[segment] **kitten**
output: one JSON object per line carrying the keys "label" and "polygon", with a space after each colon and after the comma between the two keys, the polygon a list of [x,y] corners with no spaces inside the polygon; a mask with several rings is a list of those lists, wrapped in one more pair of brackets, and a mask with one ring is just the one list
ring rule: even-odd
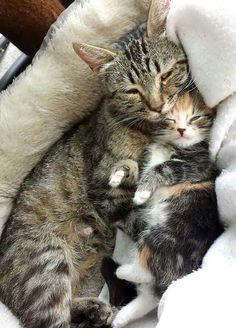
{"label": "kitten", "polygon": [[50,151],[24,181],[13,210],[4,230],[0,246],[0,298],[18,317],[25,328],[69,328],[71,323],[83,327],[103,326],[111,321],[111,310],[109,306],[93,297],[85,298],[89,294],[94,297],[98,291],[89,285],[101,282],[98,273],[103,256],[111,253],[114,244],[113,231],[110,221],[125,217],[133,207],[132,200],[134,189],[127,178],[124,186],[115,189],[108,187],[110,170],[116,162],[124,159],[137,160],[144,146],[150,142],[150,133],[156,125],[162,112],[168,111],[174,103],[176,96],[190,82],[185,55],[182,49],[172,43],[163,35],[156,39],[151,38],[159,32],[153,22],[157,20],[155,2],[150,11],[148,22],[148,36],[139,40],[134,40],[121,51],[117,53],[96,47],[83,44],[74,45],[75,50],[86,63],[95,71],[101,72],[101,78],[106,89],[106,97],[95,114],[65,135]]}
{"label": "kitten", "polygon": [[[210,246],[223,230],[218,219],[217,204],[214,186],[214,182],[218,172],[210,161],[208,151],[208,138],[213,119],[213,110],[207,108],[199,94],[194,91],[180,96],[174,107],[164,116],[155,136],[156,142],[146,147],[141,157],[141,171],[134,200],[137,205],[146,204],[131,213],[127,220],[120,224],[125,232],[136,242],[137,248],[134,253],[134,259],[133,263],[120,266],[117,270],[117,277],[138,284],[138,297],[120,310],[113,323],[114,328],[124,327],[128,322],[138,319],[157,307],[160,298],[171,282],[197,269],[201,264],[202,258]],[[114,169],[109,183],[116,186],[123,183],[125,176],[122,171],[127,175],[132,169],[127,162],[124,168],[118,163]]]}

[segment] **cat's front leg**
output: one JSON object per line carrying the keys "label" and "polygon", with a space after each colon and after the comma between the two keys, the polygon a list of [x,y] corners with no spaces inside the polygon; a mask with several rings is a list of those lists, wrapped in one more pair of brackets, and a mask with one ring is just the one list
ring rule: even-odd
{"label": "cat's front leg", "polygon": [[139,180],[137,189],[135,193],[134,198],[133,200],[136,205],[141,205],[145,203],[149,200],[160,184],[160,180],[154,169],[150,169],[149,171],[144,173]]}
{"label": "cat's front leg", "polygon": [[120,279],[135,283],[149,283],[153,280],[153,276],[151,275],[150,271],[143,269],[140,264],[139,264],[135,262],[131,264],[126,264],[122,265],[118,268],[116,272],[116,276]]}
{"label": "cat's front leg", "polygon": [[136,161],[129,159],[125,159],[127,160],[122,160],[115,164],[115,165],[112,170],[112,172],[110,176],[109,185],[114,188],[116,188],[120,186],[120,185],[124,183],[128,184],[132,186],[133,185],[137,182],[139,173],[138,163]]}
{"label": "cat's front leg", "polygon": [[140,286],[139,290],[139,294],[134,300],[129,303],[119,311],[114,320],[112,326],[114,328],[120,328],[124,327],[129,323],[143,317],[144,316],[148,313],[150,312],[158,306],[159,298],[154,295],[152,285],[146,284],[144,284]]}

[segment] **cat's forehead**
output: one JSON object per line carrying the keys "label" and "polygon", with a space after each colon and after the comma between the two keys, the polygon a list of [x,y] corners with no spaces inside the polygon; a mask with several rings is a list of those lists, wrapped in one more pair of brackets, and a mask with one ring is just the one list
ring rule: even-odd
{"label": "cat's forehead", "polygon": [[133,62],[134,63],[143,67],[144,69],[146,65],[149,72],[152,68],[155,69],[154,64],[160,70],[166,66],[171,66],[178,61],[185,60],[186,58],[183,50],[165,37],[156,39],[149,39],[144,37],[144,38],[133,40],[124,48],[123,54],[126,61],[130,63],[131,67]]}

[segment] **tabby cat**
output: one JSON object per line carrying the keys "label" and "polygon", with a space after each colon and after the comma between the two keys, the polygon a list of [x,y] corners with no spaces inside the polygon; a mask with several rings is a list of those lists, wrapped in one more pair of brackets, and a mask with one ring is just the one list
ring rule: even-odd
{"label": "tabby cat", "polygon": [[149,14],[147,36],[139,40],[133,40],[121,51],[115,52],[84,44],[75,44],[74,49],[79,55],[93,70],[101,73],[101,78],[107,91],[107,95],[97,112],[88,120],[65,135],[50,151],[24,181],[12,212],[3,232],[0,248],[0,300],[6,304],[20,320],[24,328],[68,328],[72,324],[78,327],[98,327],[111,322],[111,310],[109,306],[93,297],[89,298],[83,297],[89,294],[96,296],[98,288],[93,289],[96,281],[101,287],[99,268],[103,256],[110,253],[114,244],[114,235],[110,222],[125,217],[133,207],[132,200],[134,189],[127,178],[125,187],[114,189],[108,186],[110,170],[117,161],[125,159],[137,160],[144,146],[150,142],[150,133],[156,125],[162,112],[168,111],[175,101],[177,94],[183,90],[189,82],[189,77],[185,55],[182,49],[170,42],[162,33],[164,22],[163,16],[163,27],[158,23],[158,30],[155,24],[158,4],[154,1]]}
{"label": "tabby cat", "polygon": [[[207,108],[199,94],[194,91],[180,96],[174,107],[165,115],[160,123],[155,135],[156,142],[146,146],[140,160],[140,177],[135,195],[134,202],[138,205],[147,204],[132,212],[126,221],[119,223],[123,230],[137,242],[137,248],[134,254],[133,263],[120,266],[116,273],[118,278],[139,284],[137,298],[121,309],[114,320],[113,327],[118,328],[125,326],[129,322],[141,317],[157,307],[159,299],[171,282],[197,269],[200,265],[203,257],[210,246],[222,231],[218,216],[214,182],[218,172],[209,159],[208,146],[208,138],[214,115],[214,111]],[[128,162],[116,163],[109,183],[115,187],[123,183],[128,175],[138,176],[138,171],[132,172],[134,165],[130,166]]]}

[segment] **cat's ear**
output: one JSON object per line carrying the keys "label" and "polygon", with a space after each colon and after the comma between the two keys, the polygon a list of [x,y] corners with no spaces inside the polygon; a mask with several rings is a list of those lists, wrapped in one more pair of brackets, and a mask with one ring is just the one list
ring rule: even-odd
{"label": "cat's ear", "polygon": [[98,47],[83,43],[73,43],[73,46],[74,50],[85,63],[95,72],[99,72],[104,65],[108,64],[112,61],[114,60],[117,55],[113,52],[103,48]]}
{"label": "cat's ear", "polygon": [[147,26],[147,34],[149,38],[157,37],[163,33],[165,29],[167,15],[168,15],[170,4],[170,0],[152,0],[151,3],[148,17]]}

